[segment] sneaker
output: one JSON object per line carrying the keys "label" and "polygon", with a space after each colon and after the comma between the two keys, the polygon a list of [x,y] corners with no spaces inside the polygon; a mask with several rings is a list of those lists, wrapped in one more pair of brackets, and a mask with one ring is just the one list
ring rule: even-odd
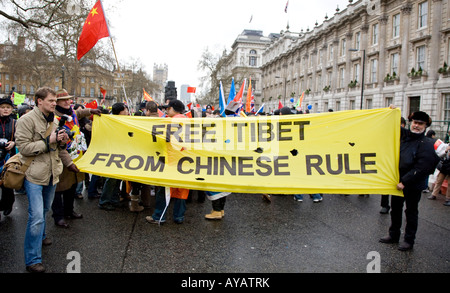
{"label": "sneaker", "polygon": [[436,198],[436,196],[432,195],[431,195],[426,198],[430,200],[435,200]]}
{"label": "sneaker", "polygon": [[380,214],[388,214],[390,209],[391,208],[386,207],[382,207],[381,211],[380,209]]}
{"label": "sneaker", "polygon": [[148,216],[145,218],[148,223],[157,224],[161,223],[161,224],[165,223],[165,220],[161,220],[161,221],[155,219],[150,216]]}
{"label": "sneaker", "polygon": [[313,195],[313,202],[316,203],[321,202],[323,199],[321,195],[317,194]]}
{"label": "sneaker", "polygon": [[115,209],[115,207],[111,204],[98,204],[98,207],[103,210],[110,211],[114,211]]}
{"label": "sneaker", "polygon": [[294,200],[300,202],[304,201],[303,200],[303,195],[299,194],[295,194],[297,195],[294,195]]}
{"label": "sneaker", "polygon": [[450,206],[450,200],[449,200],[445,201],[446,202],[442,205],[446,206]]}

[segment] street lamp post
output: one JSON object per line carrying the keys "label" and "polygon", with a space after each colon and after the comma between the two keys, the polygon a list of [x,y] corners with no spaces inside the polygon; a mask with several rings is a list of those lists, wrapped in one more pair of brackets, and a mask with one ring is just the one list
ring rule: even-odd
{"label": "street lamp post", "polygon": [[363,110],[363,102],[364,96],[365,78],[365,65],[366,55],[365,50],[351,49],[349,49],[349,51],[354,52],[362,51],[363,53],[362,70],[362,74],[361,91],[361,105],[360,109]]}
{"label": "street lamp post", "polygon": [[286,77],[275,76],[275,78],[283,78],[284,82],[284,101],[283,105],[286,106],[286,98],[287,92],[286,94],[287,88],[287,83],[286,85],[287,80]]}
{"label": "street lamp post", "polygon": [[62,89],[65,89],[65,67],[63,64],[61,68],[62,72]]}

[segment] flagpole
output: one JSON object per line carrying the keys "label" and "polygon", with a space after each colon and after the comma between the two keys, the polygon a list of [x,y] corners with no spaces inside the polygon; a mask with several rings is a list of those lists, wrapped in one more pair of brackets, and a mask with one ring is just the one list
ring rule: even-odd
{"label": "flagpole", "polygon": [[[118,68],[119,73],[119,77],[122,78],[121,75],[121,71],[120,66],[115,48],[114,42],[113,41],[112,36],[110,32],[108,21],[106,21],[106,14],[101,0],[99,0],[100,2],[105,19],[106,25],[108,29],[110,39],[115,58]],[[122,82],[122,86],[126,100],[128,100],[128,98],[125,89],[123,79]]]}

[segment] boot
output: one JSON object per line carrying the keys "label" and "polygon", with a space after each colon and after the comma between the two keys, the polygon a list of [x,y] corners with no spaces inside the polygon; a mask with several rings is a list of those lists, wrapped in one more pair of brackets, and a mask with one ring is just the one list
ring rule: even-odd
{"label": "boot", "polygon": [[141,206],[139,204],[139,196],[133,195],[132,195],[130,200],[129,205],[130,212],[141,212],[145,208]]}
{"label": "boot", "polygon": [[221,220],[223,216],[222,217],[222,212],[220,211],[212,211],[211,214],[209,214],[205,215],[205,218],[209,220]]}

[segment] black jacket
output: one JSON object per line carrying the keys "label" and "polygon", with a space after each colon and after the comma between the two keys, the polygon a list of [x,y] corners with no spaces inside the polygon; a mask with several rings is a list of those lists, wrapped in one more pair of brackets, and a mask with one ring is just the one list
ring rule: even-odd
{"label": "black jacket", "polygon": [[[7,117],[0,117],[0,138],[5,138],[9,141],[15,141],[16,120],[11,117],[13,116],[9,116]],[[9,152],[11,156],[15,155],[16,153],[16,148],[14,147]]]}
{"label": "black jacket", "polygon": [[406,129],[402,129],[401,143],[400,148],[400,162],[399,166],[400,176],[400,181],[408,188],[413,188],[423,190],[426,186],[426,180],[430,174],[434,173],[436,167],[440,160],[435,151],[433,141],[431,138],[425,137],[424,133],[420,134],[416,134]]}

